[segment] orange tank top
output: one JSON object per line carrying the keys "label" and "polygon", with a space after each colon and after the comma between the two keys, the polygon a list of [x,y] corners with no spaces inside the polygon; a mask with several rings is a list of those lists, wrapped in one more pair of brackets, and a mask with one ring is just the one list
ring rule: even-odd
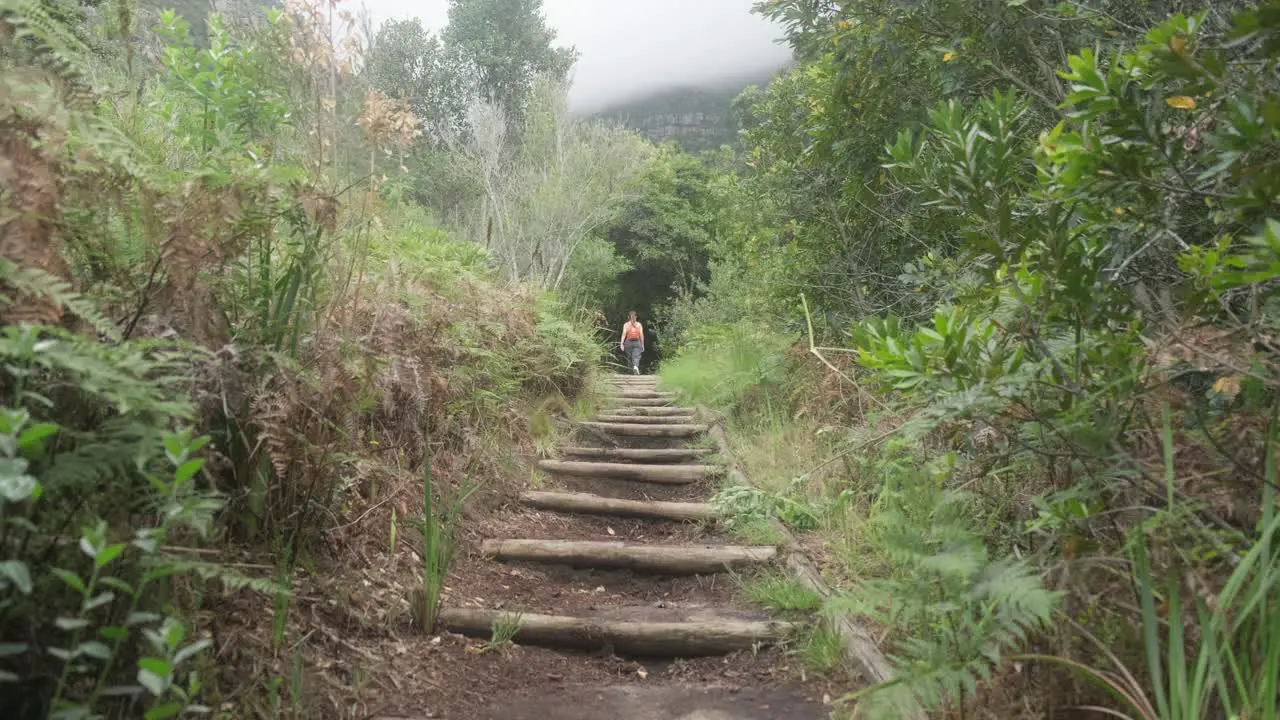
{"label": "orange tank top", "polygon": [[625,339],[630,340],[639,340],[643,337],[642,326],[638,323],[632,323],[630,322],[626,324],[625,331]]}

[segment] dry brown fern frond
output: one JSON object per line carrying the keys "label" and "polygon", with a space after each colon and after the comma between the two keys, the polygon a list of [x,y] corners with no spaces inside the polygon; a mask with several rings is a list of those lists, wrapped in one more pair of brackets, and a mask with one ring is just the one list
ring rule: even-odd
{"label": "dry brown fern frond", "polygon": [[[60,213],[59,198],[58,167],[44,136],[42,124],[34,120],[24,120],[14,115],[0,121],[0,186],[7,217],[0,226],[0,255],[21,267],[35,267],[57,278],[70,279],[70,269],[57,250],[54,234],[54,224]],[[0,312],[0,320],[10,323],[54,324],[62,318],[63,307],[48,298],[26,296],[18,298]]]}

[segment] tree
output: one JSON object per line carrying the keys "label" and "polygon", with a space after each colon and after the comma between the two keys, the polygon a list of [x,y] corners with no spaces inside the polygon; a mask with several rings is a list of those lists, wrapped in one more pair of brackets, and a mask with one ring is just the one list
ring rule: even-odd
{"label": "tree", "polygon": [[367,71],[370,82],[374,88],[393,98],[407,100],[430,134],[460,129],[465,121],[466,111],[475,92],[474,83],[465,70],[465,65],[456,51],[424,28],[420,20],[416,18],[407,20],[388,20],[381,25],[369,53]]}
{"label": "tree", "polygon": [[483,190],[483,203],[474,213],[467,232],[494,252],[509,279],[535,282],[549,289],[564,285],[574,253],[594,232],[608,224],[634,192],[634,181],[651,162],[652,146],[631,131],[599,123],[574,120],[569,114],[565,84],[550,79],[535,82],[522,124],[513,132],[510,119],[496,103],[480,102],[469,115],[469,132],[449,137],[451,151],[477,187]]}
{"label": "tree", "polygon": [[611,315],[619,316],[627,310],[634,309],[647,315],[661,314],[663,308],[674,296],[695,296],[708,277],[709,248],[717,232],[719,213],[714,192],[717,173],[701,161],[683,152],[672,143],[663,148],[640,182],[636,197],[629,201],[606,230],[606,237],[633,268],[619,277],[621,305],[611,309]]}
{"label": "tree", "polygon": [[518,125],[522,120],[537,77],[545,77],[557,82],[565,81],[577,57],[577,52],[571,47],[552,47],[557,35],[546,23],[541,0],[451,0],[448,25],[444,34],[446,44],[459,52],[461,57],[475,70],[482,94],[502,109],[512,123]]}

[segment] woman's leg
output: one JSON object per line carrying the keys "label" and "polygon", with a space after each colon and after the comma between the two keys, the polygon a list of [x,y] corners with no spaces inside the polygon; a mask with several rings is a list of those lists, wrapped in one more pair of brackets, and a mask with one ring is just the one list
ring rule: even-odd
{"label": "woman's leg", "polygon": [[627,342],[627,354],[630,366],[634,373],[638,373],[638,369],[641,353],[641,347],[639,341],[632,340]]}

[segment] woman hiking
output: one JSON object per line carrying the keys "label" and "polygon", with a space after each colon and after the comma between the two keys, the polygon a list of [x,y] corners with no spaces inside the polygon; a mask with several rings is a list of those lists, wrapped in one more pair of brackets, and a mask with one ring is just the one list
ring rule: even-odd
{"label": "woman hiking", "polygon": [[629,311],[628,319],[623,328],[619,346],[626,356],[629,364],[634,374],[639,375],[639,361],[644,349],[644,331],[642,325],[637,320],[636,311]]}

